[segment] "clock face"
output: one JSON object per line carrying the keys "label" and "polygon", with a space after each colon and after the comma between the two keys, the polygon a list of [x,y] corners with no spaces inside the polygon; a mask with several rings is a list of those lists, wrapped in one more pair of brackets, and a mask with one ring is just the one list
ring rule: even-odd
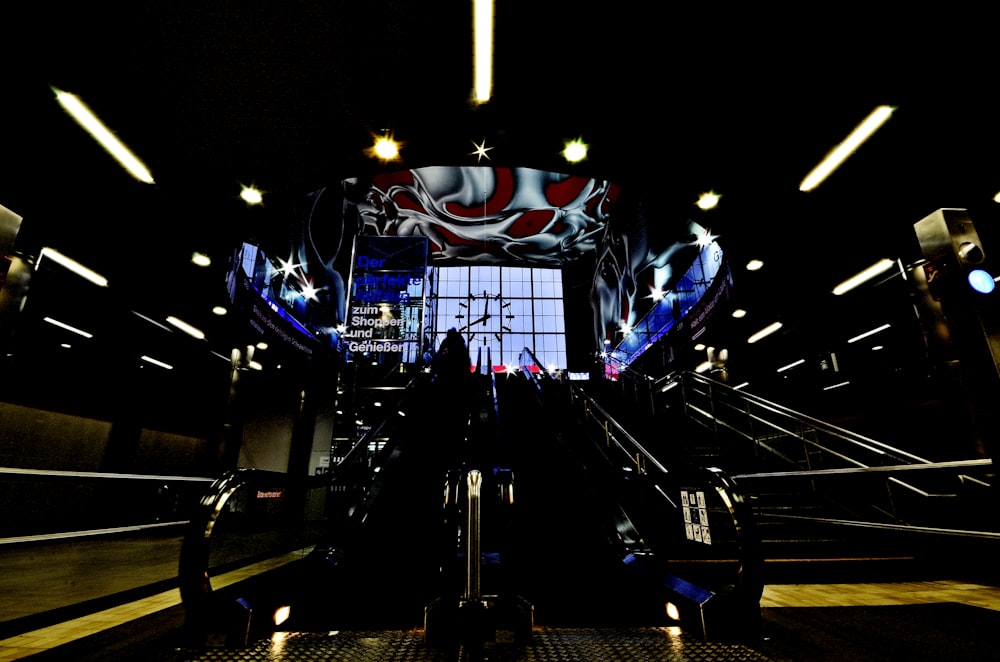
{"label": "clock face", "polygon": [[469,292],[468,303],[459,303],[462,310],[456,317],[460,325],[459,330],[470,335],[470,339],[481,334],[482,339],[494,338],[498,341],[502,340],[503,334],[511,332],[515,316],[512,312],[510,302],[505,300],[500,293],[491,293],[485,290],[481,293],[475,294]]}

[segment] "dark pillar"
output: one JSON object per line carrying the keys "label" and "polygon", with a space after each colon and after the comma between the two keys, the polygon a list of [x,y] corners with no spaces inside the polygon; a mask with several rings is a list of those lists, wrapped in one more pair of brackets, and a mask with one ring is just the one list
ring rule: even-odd
{"label": "dark pillar", "polygon": [[1000,290],[985,295],[973,289],[967,278],[970,270],[982,268],[989,270],[989,263],[972,220],[965,209],[939,209],[914,225],[925,261],[918,284],[922,285],[924,324],[931,360],[945,384],[945,392],[962,401],[974,439],[976,454],[982,457],[992,457],[997,447],[997,404],[1000,400],[1000,318],[998,314]]}
{"label": "dark pillar", "polygon": [[252,346],[248,346],[245,351],[238,349],[234,349],[231,356],[230,385],[224,422],[221,436],[218,441],[215,472],[219,474],[235,469],[238,464],[244,429],[244,417],[241,390],[242,372],[246,371],[249,362],[252,358]]}

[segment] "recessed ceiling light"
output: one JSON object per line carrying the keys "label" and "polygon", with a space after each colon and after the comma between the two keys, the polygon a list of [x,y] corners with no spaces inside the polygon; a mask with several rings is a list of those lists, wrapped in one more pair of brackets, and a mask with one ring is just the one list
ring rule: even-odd
{"label": "recessed ceiling light", "polygon": [[575,163],[584,160],[587,155],[588,148],[581,138],[576,139],[566,143],[565,147],[562,153],[564,157],[568,162]]}
{"label": "recessed ceiling light", "polygon": [[240,196],[248,205],[256,205],[262,203],[262,192],[254,187],[247,187],[245,186],[241,189]]}
{"label": "recessed ceiling light", "polygon": [[701,194],[696,204],[700,209],[705,210],[714,209],[718,204],[721,196],[712,191]]}

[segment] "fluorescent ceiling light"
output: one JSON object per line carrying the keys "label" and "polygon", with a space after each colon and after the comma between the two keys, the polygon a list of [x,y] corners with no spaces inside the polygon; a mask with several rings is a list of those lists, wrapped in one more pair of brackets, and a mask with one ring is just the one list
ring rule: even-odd
{"label": "fluorescent ceiling light", "polygon": [[199,329],[175,317],[171,316],[165,320],[170,324],[191,336],[197,339],[201,340],[205,338],[205,334]]}
{"label": "fluorescent ceiling light", "polygon": [[837,285],[833,290],[833,294],[840,295],[849,291],[875,277],[885,272],[893,266],[894,262],[884,258],[861,272]]}
{"label": "fluorescent ceiling light", "polygon": [[43,258],[47,257],[53,261],[74,273],[99,286],[104,287],[108,287],[108,281],[105,277],[51,248],[44,247],[40,250],[36,268],[40,265]]}
{"label": "fluorescent ceiling light", "polygon": [[493,44],[494,10],[494,0],[473,0],[473,7],[474,50],[473,54],[474,86],[475,100],[480,103],[487,102],[491,98],[492,76]]}
{"label": "fluorescent ceiling light", "polygon": [[853,343],[882,331],[886,329],[890,328],[890,324],[886,323],[876,328],[870,330],[852,338],[847,340],[848,344]]}
{"label": "fluorescent ceiling light", "polygon": [[783,372],[802,364],[805,362],[804,359],[800,359],[794,362],[777,369],[777,372]]}
{"label": "fluorescent ceiling light", "polygon": [[749,337],[747,341],[749,344],[753,344],[767,336],[779,330],[782,326],[782,322],[775,322]]}
{"label": "fluorescent ceiling light", "polygon": [[827,155],[825,159],[810,172],[800,185],[800,191],[811,191],[821,183],[851,155],[877,130],[887,121],[895,109],[886,105],[878,107],[841,143]]}
{"label": "fluorescent ceiling light", "polygon": [[135,315],[141,319],[162,329],[167,331],[171,331],[168,327],[153,319],[140,313],[135,311],[131,311],[133,315]]}
{"label": "fluorescent ceiling light", "polygon": [[173,366],[153,358],[146,355],[142,355],[141,358],[142,360],[147,362],[169,370],[173,370]]}
{"label": "fluorescent ceiling light", "polygon": [[52,87],[56,95],[56,100],[71,117],[135,178],[145,183],[155,183],[150,173],[143,163],[95,116],[77,96]]}
{"label": "fluorescent ceiling light", "polygon": [[92,338],[93,334],[64,323],[50,317],[44,317],[44,321],[60,328],[82,336],[86,338]]}

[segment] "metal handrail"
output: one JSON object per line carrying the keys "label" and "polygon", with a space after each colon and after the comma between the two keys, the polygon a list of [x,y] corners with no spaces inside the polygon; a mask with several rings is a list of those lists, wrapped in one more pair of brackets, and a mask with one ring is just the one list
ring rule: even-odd
{"label": "metal handrail", "polygon": [[[337,466],[347,466],[356,461],[357,457],[367,451],[372,442],[381,436],[387,424],[395,418],[398,412],[390,412],[380,420],[355,442],[347,452],[343,454]],[[400,389],[405,391],[396,409],[402,408],[405,403],[405,399],[411,395],[421,377],[419,373]],[[399,387],[393,390],[399,390]]]}
{"label": "metal handrail", "polygon": [[[733,570],[725,570],[725,564],[716,564],[716,590],[726,586],[751,604],[758,601],[763,588],[762,572],[763,560],[752,511],[733,479],[718,469],[686,465],[677,465],[660,459],[622,426],[613,415],[580,387],[570,382],[569,390],[572,401],[580,411],[583,421],[596,424],[604,434],[605,448],[614,448],[627,463],[626,470],[646,480],[646,489],[639,498],[643,506],[659,513],[646,517],[647,535],[669,541],[660,549],[648,539],[639,536],[643,529],[633,531],[636,542],[644,549],[648,544],[653,553],[663,553],[666,558],[678,551],[676,533],[671,533],[672,527],[683,526],[681,520],[671,521],[671,517],[681,517],[685,505],[681,501],[681,492],[686,488],[696,487],[713,496],[728,519],[733,532],[732,542],[736,545]],[[707,544],[700,551],[711,555],[719,552]],[[699,545],[688,538],[688,544]],[[688,547],[686,554],[694,551]],[[638,503],[630,503],[629,509]],[[626,517],[632,516],[623,511]]]}
{"label": "metal handrail", "polygon": [[[862,449],[902,460],[910,460],[917,463],[928,463],[932,461],[877,440],[873,439],[780,405],[750,393],[744,392],[715,381],[696,373],[685,372],[676,374],[673,378],[704,385],[713,391],[710,395],[712,404],[719,405],[719,400],[715,396],[716,391],[738,398],[741,402],[756,405],[760,410],[772,412],[796,422],[805,424],[814,430],[820,430],[829,435]],[[760,416],[752,416],[754,421],[764,423],[785,434],[795,434],[794,431],[781,427]],[[718,407],[714,407],[714,413],[702,411],[700,413],[713,416],[718,420]],[[687,383],[682,383],[686,391],[690,392]],[[859,462],[859,466],[867,466]]]}
{"label": "metal handrail", "polygon": [[[885,493],[880,498],[889,500],[886,511],[894,520],[893,526],[912,531],[927,529],[902,522],[892,487],[902,488],[905,493],[922,499],[959,497],[958,487],[990,487],[990,481],[970,473],[992,469],[993,461],[989,458],[965,458],[942,461],[935,461],[875,439],[862,435],[718,382],[698,373],[680,372],[647,382],[653,392],[664,397],[681,397],[685,415],[696,420],[700,417],[708,421],[705,425],[717,433],[724,430],[752,443],[755,451],[763,451],[804,468],[785,470],[734,473],[730,476],[742,484],[752,480],[808,479],[817,494],[830,494],[820,490],[817,482],[835,476],[880,476],[885,482]],[[805,449],[845,466],[817,467],[807,454],[805,461],[794,459],[775,444],[783,439],[794,440]],[[902,480],[901,474],[917,477],[945,476],[956,481],[951,487],[942,491],[922,488],[912,480]],[[962,534],[990,536],[989,532],[969,530]],[[825,518],[813,518],[817,521],[843,523],[847,521]],[[858,521],[853,525],[868,526],[873,523]],[[768,517],[787,517],[783,515],[763,514]]]}
{"label": "metal handrail", "polygon": [[208,477],[165,475],[129,474],[105,472],[90,472],[55,470],[43,470],[5,467],[0,467],[0,473],[21,476],[43,477],[84,478],[134,480],[150,480],[160,482],[166,481],[177,482],[204,482],[209,483],[216,479]]}
{"label": "metal handrail", "polygon": [[[0,467],[0,475],[16,480],[39,481],[84,481],[102,483],[110,481],[137,483],[150,483],[174,485],[202,483],[211,483],[213,479],[208,477],[190,476],[81,471]],[[5,537],[0,537],[0,545],[14,545],[55,540],[67,540],[86,537],[90,538],[94,537],[184,526],[190,521],[186,519],[177,519],[169,521],[139,521],[126,523],[105,517],[102,521],[95,521],[89,528],[14,535],[8,530]],[[198,493],[194,491],[184,503],[194,504]],[[155,513],[148,514],[151,519]],[[112,516],[117,514],[111,511]]]}
{"label": "metal handrail", "polygon": [[[606,441],[622,451],[638,472],[645,472],[649,464],[661,471],[667,471],[667,467],[661,462],[633,436],[598,403],[591,397],[578,388],[572,388],[571,393],[573,398],[583,403],[583,415],[587,418],[596,422],[605,428]],[[627,442],[628,448],[622,442]]]}
{"label": "metal handrail", "polygon": [[941,462],[929,462],[925,464],[912,464],[869,467],[864,467],[775,472],[756,472],[731,475],[735,479],[774,478],[803,477],[818,477],[830,475],[855,474],[890,473],[913,471],[925,471],[939,469],[943,470],[959,468],[990,467],[993,463],[991,459],[977,459]]}

